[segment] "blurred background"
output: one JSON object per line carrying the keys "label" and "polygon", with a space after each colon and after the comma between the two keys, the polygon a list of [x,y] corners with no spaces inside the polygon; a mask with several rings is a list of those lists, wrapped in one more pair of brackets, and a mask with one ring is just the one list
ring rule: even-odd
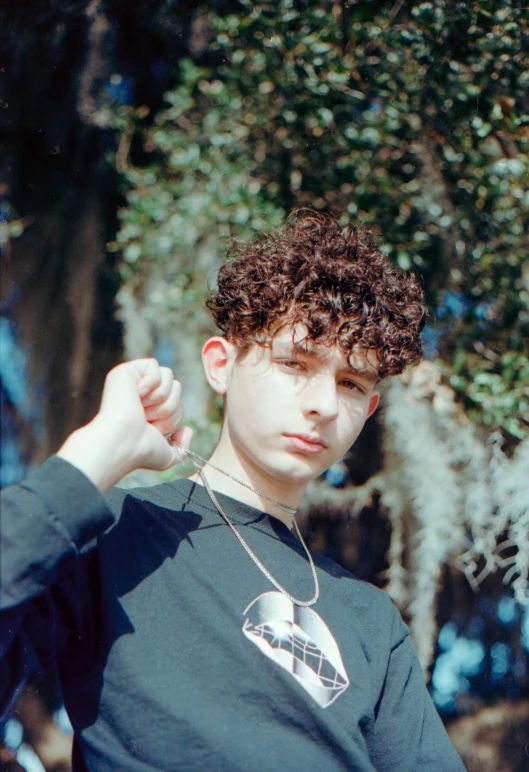
{"label": "blurred background", "polygon": [[[204,455],[212,451],[220,424],[220,406],[207,389],[200,360],[201,341],[215,331],[202,303],[232,236],[245,238],[280,225],[292,209],[305,205],[369,227],[377,243],[401,268],[417,273],[426,286],[430,315],[424,338],[427,359],[413,371],[384,385],[382,406],[349,454],[310,487],[301,515],[309,546],[390,593],[409,624],[435,703],[469,772],[520,772],[529,768],[529,66],[528,5],[521,0],[446,1],[250,0],[20,0],[0,2],[0,241],[3,253],[0,304],[1,485],[16,482],[56,450],[69,433],[95,415],[106,371],[124,358],[153,355],[173,369],[184,385],[186,420],[195,427],[194,449]],[[70,729],[53,672],[23,693],[12,716],[1,727],[0,769],[69,770]]]}

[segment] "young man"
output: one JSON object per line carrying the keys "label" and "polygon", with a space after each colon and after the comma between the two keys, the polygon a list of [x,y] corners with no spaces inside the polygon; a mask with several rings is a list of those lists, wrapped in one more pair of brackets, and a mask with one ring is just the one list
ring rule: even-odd
{"label": "young man", "polygon": [[175,463],[192,440],[189,428],[178,428],[181,418],[180,389],[171,372],[150,359],[120,365],[108,375],[99,413],[91,423],[74,433],[34,477],[4,492],[1,698],[7,706],[20,683],[57,663],[66,706],[74,727],[74,770],[343,770],[363,772],[454,772],[463,770],[430,700],[408,631],[387,595],[349,574],[330,561],[308,553],[295,526],[295,511],[308,484],[347,452],[378,403],[376,383],[418,359],[424,314],[421,291],[415,279],[398,271],[353,227],[343,228],[333,219],[311,214],[293,218],[280,234],[237,246],[207,303],[222,334],[207,341],[202,351],[206,377],[225,403],[221,439],[208,465],[193,478],[133,491],[114,489],[102,497],[124,474],[138,467],[165,469]]}

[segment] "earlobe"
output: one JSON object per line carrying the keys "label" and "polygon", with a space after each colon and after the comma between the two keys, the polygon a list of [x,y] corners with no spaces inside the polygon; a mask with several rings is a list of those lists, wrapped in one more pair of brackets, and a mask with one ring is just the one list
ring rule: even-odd
{"label": "earlobe", "polygon": [[368,418],[374,413],[379,403],[380,397],[380,396],[378,392],[373,392],[372,397],[371,395],[368,411]]}
{"label": "earlobe", "polygon": [[209,384],[218,395],[226,395],[227,379],[227,369],[232,357],[232,344],[228,342],[224,337],[216,336],[207,340],[202,349],[202,359],[205,372]]}

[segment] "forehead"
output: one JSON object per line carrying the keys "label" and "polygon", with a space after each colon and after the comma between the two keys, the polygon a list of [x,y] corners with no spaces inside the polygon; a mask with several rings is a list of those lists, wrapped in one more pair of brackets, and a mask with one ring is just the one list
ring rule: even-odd
{"label": "forehead", "polygon": [[307,338],[306,330],[299,324],[293,329],[283,329],[277,332],[272,341],[272,351],[275,355],[288,354],[299,354],[314,358],[326,363],[331,361],[344,369],[348,369],[364,377],[368,380],[376,382],[378,378],[378,361],[375,351],[362,348],[357,348],[348,353],[344,352],[341,348],[335,345],[329,345],[319,344]]}

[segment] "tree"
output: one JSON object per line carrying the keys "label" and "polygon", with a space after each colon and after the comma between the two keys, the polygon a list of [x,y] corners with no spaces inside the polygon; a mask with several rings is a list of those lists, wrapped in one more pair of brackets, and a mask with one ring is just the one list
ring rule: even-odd
{"label": "tree", "polygon": [[[359,488],[313,490],[308,503],[360,510],[374,495],[392,519],[390,590],[411,616],[416,642],[425,665],[431,660],[435,630],[435,600],[442,563],[457,558],[470,579],[508,565],[520,602],[527,601],[529,506],[522,482],[529,468],[526,413],[529,402],[529,362],[524,344],[529,328],[529,288],[526,268],[529,198],[523,182],[529,170],[527,92],[524,40],[528,30],[521,3],[508,1],[343,4],[284,1],[239,4],[230,12],[208,12],[202,22],[210,38],[208,67],[189,59],[180,63],[177,86],[165,95],[168,107],[152,116],[142,109],[117,111],[115,123],[123,133],[119,163],[128,204],[120,211],[121,227],[112,248],[122,253],[122,303],[130,321],[141,317],[153,340],[171,340],[182,358],[182,339],[198,341],[209,328],[202,309],[207,283],[219,263],[224,237],[243,237],[279,222],[292,207],[308,206],[369,224],[383,247],[400,266],[422,275],[433,314],[425,339],[433,366],[418,371],[415,381],[391,384],[386,394],[384,468]],[[497,546],[506,536],[517,549],[506,557]],[[204,431],[219,419],[214,410],[197,426]],[[493,446],[483,444],[493,431],[498,432]],[[511,461],[507,456],[523,440]]]}
{"label": "tree", "polygon": [[[117,175],[111,158],[115,151],[115,133],[110,124],[110,105],[119,99],[123,104],[146,103],[157,110],[171,81],[167,68],[161,67],[160,56],[169,59],[189,54],[190,26],[195,4],[178,3],[178,12],[163,0],[146,4],[133,4],[120,0],[36,0],[31,3],[0,3],[0,41],[2,49],[0,116],[0,244],[2,251],[1,313],[10,326],[10,336],[28,359],[29,382],[24,382],[27,404],[34,402],[33,419],[25,419],[32,437],[24,461],[36,463],[54,451],[71,431],[92,417],[98,406],[104,376],[122,354],[122,328],[113,311],[119,281],[115,255],[105,248],[117,228],[116,212],[120,198]],[[124,74],[119,84],[111,80],[116,70]]]}
{"label": "tree", "polygon": [[[204,270],[216,267],[216,238],[271,227],[294,206],[310,205],[369,223],[389,254],[404,268],[416,270],[423,277],[434,314],[427,341],[440,358],[445,376],[474,421],[518,439],[528,436],[529,364],[524,342],[529,332],[529,288],[526,269],[529,199],[524,183],[529,171],[527,97],[529,81],[524,45],[527,27],[521,2],[477,0],[471,3],[369,4],[306,3],[282,2],[240,3],[237,13],[210,14],[207,18],[212,37],[208,55],[217,54],[217,66],[206,70],[185,59],[180,65],[178,86],[165,95],[170,107],[156,115],[142,136],[148,161],[123,170],[130,204],[121,211],[122,227],[115,247],[123,250],[125,278],[133,290],[157,263],[173,289],[156,297],[168,309],[197,308],[205,292]],[[208,255],[197,261],[189,257],[204,240],[209,240]],[[129,114],[125,139],[137,127]]]}

